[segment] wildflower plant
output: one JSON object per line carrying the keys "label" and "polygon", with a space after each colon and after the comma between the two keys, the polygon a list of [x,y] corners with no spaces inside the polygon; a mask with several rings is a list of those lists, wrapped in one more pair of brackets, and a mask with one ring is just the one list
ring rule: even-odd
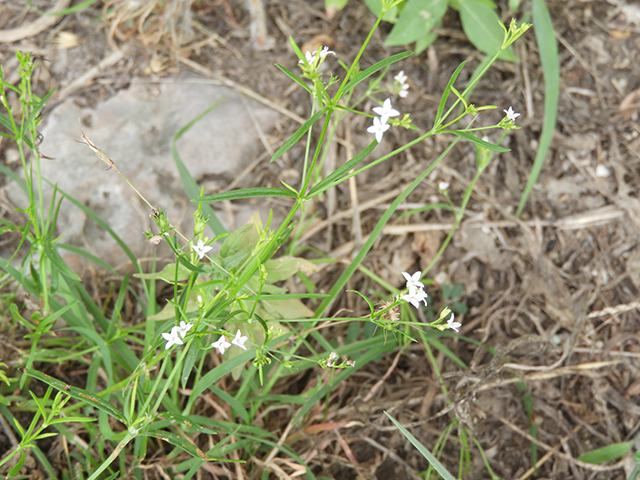
{"label": "wildflower plant", "polygon": [[[22,83],[19,89],[3,81],[0,102],[7,112],[0,120],[20,149],[29,203],[26,226],[3,224],[2,228],[18,230],[29,252],[21,262],[0,260],[5,282],[18,281],[37,304],[37,313],[28,320],[14,307],[13,318],[34,335],[33,348],[24,363],[19,387],[24,389],[28,378],[36,378],[50,386],[44,399],[33,398],[39,412],[27,429],[1,404],[0,410],[22,435],[18,446],[0,460],[0,466],[16,456],[24,463],[24,454],[44,428],[54,424],[81,422],[97,440],[90,446],[80,446],[88,457],[97,450],[99,460],[88,465],[89,480],[118,475],[116,465],[129,463],[126,451],[135,453],[134,475],[142,476],[138,463],[146,457],[150,439],[165,442],[194,458],[174,468],[191,476],[204,461],[245,461],[274,445],[301,465],[309,478],[314,478],[310,468],[274,435],[253,426],[256,414],[271,404],[276,383],[288,374],[319,365],[332,371],[328,380],[319,382],[304,398],[292,423],[304,422],[311,407],[356,370],[403,341],[423,340],[426,328],[458,332],[461,324],[447,305],[429,321],[423,321],[424,308],[433,308],[425,289],[433,263],[420,272],[397,272],[407,282],[400,291],[390,284],[385,298],[376,305],[362,292],[357,292],[371,308],[367,316],[335,319],[325,315],[358,268],[393,214],[461,139],[474,143],[478,152],[478,174],[458,207],[447,197],[457,222],[433,262],[442,254],[461,219],[475,183],[494,153],[508,150],[483,138],[492,129],[513,130],[517,115],[510,106],[501,123],[483,128],[470,126],[481,113],[498,107],[469,105],[466,96],[481,74],[461,93],[454,85],[465,63],[456,68],[442,95],[432,128],[424,132],[413,125],[410,114],[393,104],[385,78],[393,74],[392,90],[401,97],[408,95],[407,76],[393,65],[412,54],[401,52],[361,70],[362,54],[384,14],[398,2],[385,0],[380,16],[352,63],[327,47],[303,54],[291,38],[291,46],[298,58],[299,75],[278,64],[279,69],[309,94],[311,116],[272,156],[274,162],[304,138],[306,144],[300,187],[243,189],[195,198],[194,233],[185,234],[169,221],[167,213],[148,203],[156,227],[145,234],[151,243],[165,242],[174,253],[174,261],[160,271],[144,272],[138,260],[124,247],[131,259],[144,294],[138,298],[146,321],[136,326],[124,326],[120,314],[125,296],[131,293],[128,277],[124,277],[111,319],[89,296],[77,275],[65,265],[59,254],[54,222],[63,196],[79,208],[88,209],[65,193],[54,190],[52,206],[46,210],[39,171],[38,116],[50,94],[41,99],[30,93],[30,79],[35,63],[28,55],[19,54]],[[319,269],[316,263],[297,256],[295,226],[306,223],[306,206],[333,187],[388,160],[423,140],[442,133],[456,137],[390,205],[353,259],[327,293],[315,293],[309,276]],[[204,205],[228,199],[281,197],[291,202],[290,210],[278,226],[257,219],[234,232],[217,232],[211,241],[204,236],[206,225],[214,225],[212,217],[204,213]],[[90,359],[87,387],[74,387],[33,368],[35,362],[55,362],[63,358],[49,350],[37,352],[36,344],[50,333],[59,317],[79,336],[69,359]],[[332,172],[323,175],[322,162],[338,124],[346,115],[361,116],[370,137],[370,144]],[[324,329],[344,321],[371,322],[394,336],[372,336],[341,346],[321,334]],[[416,132],[414,139],[387,154],[371,159],[384,134],[397,127]],[[221,421],[197,414],[204,395],[214,395],[229,405],[230,421]],[[505,31],[502,46],[485,69],[529,26],[512,23]],[[296,275],[307,280],[308,293],[289,293],[281,282]],[[174,293],[162,309],[155,302],[156,281],[170,285]],[[82,132],[83,142],[118,175],[117,160],[112,160]],[[222,390],[215,383],[226,374],[243,382],[233,394]],[[7,89],[19,94],[24,110],[17,116],[7,100]],[[332,66],[345,68],[339,75],[327,75],[320,66],[338,59]],[[84,405],[93,418],[71,414]],[[59,392],[54,402],[47,402],[53,388]],[[28,164],[24,148],[30,151],[34,159]],[[217,440],[191,441],[198,436]],[[97,373],[104,370],[104,385]],[[463,113],[453,114],[460,103]],[[376,103],[370,111],[364,102]]]}

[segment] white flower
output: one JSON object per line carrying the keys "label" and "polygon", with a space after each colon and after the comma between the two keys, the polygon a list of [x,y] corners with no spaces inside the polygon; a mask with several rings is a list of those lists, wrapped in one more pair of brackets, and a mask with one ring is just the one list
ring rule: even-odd
{"label": "white flower", "polygon": [[374,134],[377,142],[380,143],[384,133],[390,128],[390,125],[386,123],[387,118],[382,120],[378,117],[374,117],[373,121],[373,125],[367,128],[367,132]]}
{"label": "white flower", "polygon": [[181,321],[179,326],[177,327],[177,331],[181,338],[184,339],[186,335],[186,334],[193,326],[193,324],[189,322],[190,323],[186,323],[183,321]]}
{"label": "white flower", "polygon": [[198,239],[197,245],[192,245],[192,250],[196,252],[200,258],[198,259],[202,259],[206,253],[213,249],[212,248],[211,246],[205,245],[201,239]]}
{"label": "white flower", "polygon": [[219,351],[219,352],[222,356],[226,350],[231,347],[231,343],[228,342],[226,337],[223,335],[215,342],[211,343],[211,346]]}
{"label": "white flower", "polygon": [[184,343],[180,337],[180,331],[178,326],[174,326],[169,333],[162,333],[162,337],[167,341],[167,343],[164,350],[168,350],[171,346],[176,345],[181,345]]}
{"label": "white flower", "polygon": [[243,349],[243,350],[247,350],[246,346],[244,345],[248,338],[247,336],[242,336],[240,330],[238,330],[235,337],[234,338],[231,342],[231,344],[235,345]]}
{"label": "white flower", "polygon": [[386,123],[389,117],[392,117],[400,115],[400,112],[397,110],[392,108],[391,101],[388,97],[383,103],[383,106],[373,107],[373,111],[380,116],[383,123]]}
{"label": "white flower", "polygon": [[414,287],[410,287],[408,294],[403,295],[402,299],[412,304],[415,308],[419,308],[421,300],[424,301],[426,307],[427,303],[426,299],[428,296],[422,288],[418,289]]}
{"label": "white flower", "polygon": [[408,92],[409,86],[408,84],[403,84],[402,87],[401,91],[398,93],[401,98],[404,98],[408,96]]}
{"label": "white flower", "polygon": [[421,275],[421,271],[419,271],[411,275],[406,272],[402,272],[402,276],[403,275],[407,282],[406,287],[410,289],[412,288],[419,289],[423,288],[424,284],[420,281]]}
{"label": "white flower", "polygon": [[322,51],[319,52],[320,59],[325,57],[329,54],[336,55],[334,51],[330,51],[327,46],[325,46]]}
{"label": "white flower", "polygon": [[[306,51],[305,56],[307,63],[310,65],[314,62],[316,57],[315,52],[312,53],[311,51]],[[304,63],[304,61],[303,60],[299,60],[299,63]]]}
{"label": "white flower", "polygon": [[448,189],[449,185],[449,183],[447,182],[441,181],[443,182],[439,182],[438,186],[439,190],[441,190],[443,191]]}
{"label": "white flower", "polygon": [[459,322],[454,322],[455,316],[452,312],[450,317],[447,322],[447,326],[457,332],[459,332],[459,328],[462,324]]}
{"label": "white flower", "polygon": [[401,70],[394,78],[394,80],[398,81],[401,85],[404,85],[408,77],[405,75],[403,70]]}
{"label": "white flower", "polygon": [[505,113],[508,119],[515,122],[516,118],[521,115],[520,114],[515,112],[514,111],[511,105],[508,110],[503,110]]}

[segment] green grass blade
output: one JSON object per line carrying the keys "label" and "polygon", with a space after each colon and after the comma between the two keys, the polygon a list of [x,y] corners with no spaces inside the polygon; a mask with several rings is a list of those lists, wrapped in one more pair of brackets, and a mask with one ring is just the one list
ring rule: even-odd
{"label": "green grass blade", "polygon": [[10,169],[3,165],[0,165],[0,173],[1,173],[11,179],[23,190],[25,194],[29,194],[28,193],[27,187],[24,180],[20,176]]}
{"label": "green grass blade", "polygon": [[456,480],[454,476],[449,473],[436,457],[431,454],[411,433],[398,422],[389,414],[385,411],[385,415],[392,421],[401,432],[416,448],[441,476],[444,480]]}
{"label": "green grass blade", "polygon": [[633,447],[633,442],[623,442],[619,443],[616,443],[597,449],[587,452],[579,457],[577,459],[587,463],[596,464],[602,464],[602,463],[615,460],[625,455]]}
{"label": "green grass blade", "polygon": [[[298,412],[293,420],[294,424],[298,422],[321,398],[325,397],[332,388],[339,384],[358,371],[360,367],[363,367],[380,355],[386,352],[393,351],[397,345],[396,339],[386,339],[382,336],[372,338],[370,343],[369,341],[365,353],[357,358],[355,367],[347,368],[343,369],[333,377],[331,381],[311,395],[303,406]],[[339,355],[345,355],[345,348],[336,350]]]}
{"label": "green grass blade", "polygon": [[311,127],[321,116],[325,114],[328,109],[324,107],[310,118],[283,144],[274,154],[270,161],[273,162],[289,150]]}
{"label": "green grass blade", "polygon": [[443,130],[442,133],[450,133],[463,138],[479,146],[487,149],[491,151],[503,153],[511,151],[510,149],[489,143],[479,138],[475,135],[473,133],[455,130]]}
{"label": "green grass blade", "polygon": [[370,250],[385,226],[400,205],[421,183],[458,142],[460,137],[457,137],[428,168],[415,179],[392,203],[382,216],[358,253],[331,288],[327,296],[321,303],[314,314],[314,318],[322,317],[324,313],[351,277],[366,255]]}
{"label": "green grass blade", "polygon": [[453,73],[450,78],[443,92],[438,108],[434,124],[434,128],[437,128],[442,122],[442,116],[444,112],[445,107],[452,88],[459,75],[466,64],[466,61],[460,64]]}
{"label": "green grass blade", "polygon": [[102,411],[115,418],[122,423],[126,425],[126,421],[124,416],[118,409],[108,402],[100,397],[90,392],[67,384],[55,378],[36,370],[24,368],[17,368],[21,373],[37,379],[64,393],[69,395],[74,398],[92,406]]}
{"label": "green grass blade", "polygon": [[287,76],[298,84],[303,88],[313,95],[313,90],[306,84],[297,76],[284,67],[278,64],[274,65],[281,70]]}
{"label": "green grass blade", "polygon": [[[190,198],[194,198],[200,196],[200,188],[181,158],[177,146],[177,142],[188,130],[222,102],[227,97],[223,97],[178,131],[173,138],[171,148],[172,155],[185,190]],[[209,218],[207,223],[216,236],[226,232],[226,230],[218,218],[214,211],[208,204],[203,207],[203,214]]]}
{"label": "green grass blade", "polygon": [[357,166],[374,150],[377,145],[377,141],[373,141],[366,148],[340,167],[316,184],[309,193],[309,198],[321,193],[332,186],[333,182],[337,181],[342,176]]}
{"label": "green grass blade", "polygon": [[233,200],[259,197],[263,198],[270,197],[291,197],[295,198],[296,194],[290,190],[278,188],[250,188],[246,189],[241,189],[193,198],[191,202],[198,203],[211,203],[228,200]]}
{"label": "green grass blade", "polygon": [[[83,211],[112,237],[118,244],[131,261],[134,268],[138,273],[142,273],[142,269],[135,254],[130,250],[126,244],[105,221],[88,207],[67,193],[62,190],[58,189],[58,192],[62,195],[74,205]],[[48,183],[53,186],[49,181]]]}
{"label": "green grass blade", "polygon": [[365,79],[382,69],[392,64],[410,56],[414,54],[411,52],[401,52],[401,53],[394,55],[375,64],[356,75],[344,88],[341,93],[341,98],[345,95]]}
{"label": "green grass blade", "polygon": [[536,155],[531,173],[526,185],[517,210],[516,215],[520,215],[535,184],[542,169],[552,138],[556,125],[559,96],[560,72],[559,66],[558,47],[554,34],[552,20],[544,0],[532,0],[533,25],[540,54],[540,58],[545,82],[545,93],[543,126]]}

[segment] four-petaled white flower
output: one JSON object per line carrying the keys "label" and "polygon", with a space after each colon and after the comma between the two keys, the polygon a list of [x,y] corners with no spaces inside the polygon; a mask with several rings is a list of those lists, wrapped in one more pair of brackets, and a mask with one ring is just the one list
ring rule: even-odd
{"label": "four-petaled white flower", "polygon": [[246,348],[245,343],[248,339],[249,338],[246,336],[242,336],[240,330],[238,330],[234,338],[231,342],[231,344],[235,345],[243,349],[243,350],[247,350],[247,346]]}
{"label": "four-petaled white flower", "polygon": [[462,324],[459,322],[454,322],[455,316],[452,312],[450,317],[447,322],[447,326],[457,332],[459,332],[459,328]]}
{"label": "four-petaled white flower", "polygon": [[419,289],[423,288],[424,284],[420,281],[421,275],[421,271],[418,271],[411,275],[406,272],[402,272],[402,276],[403,275],[407,282],[406,287],[410,289],[412,288]]}
{"label": "four-petaled white flower", "polygon": [[325,57],[329,54],[336,55],[334,51],[330,51],[327,46],[324,46],[322,50],[319,53],[320,58],[324,58]]}
{"label": "four-petaled white flower", "polygon": [[183,321],[181,321],[179,326],[175,327],[176,328],[178,333],[182,339],[184,339],[187,333],[193,326],[193,324],[189,322],[190,323],[187,323]]}
{"label": "four-petaled white flower", "polygon": [[231,347],[231,343],[227,341],[227,338],[223,335],[215,342],[211,343],[211,346],[219,351],[219,352],[222,356],[226,350]]}
{"label": "four-petaled white flower", "polygon": [[514,122],[519,115],[520,117],[520,114],[514,111],[512,106],[510,106],[508,110],[503,110],[505,113],[508,119]]}
{"label": "four-petaled white flower", "polygon": [[401,98],[406,98],[408,95],[409,84],[403,84],[401,89],[399,93],[398,93]]}
{"label": "four-petaled white flower", "polygon": [[199,258],[199,259],[203,259],[204,255],[211,250],[212,250],[213,247],[204,244],[202,240],[198,238],[198,241],[196,245],[192,245],[192,250],[196,252],[198,254]]}
{"label": "four-petaled white flower", "polygon": [[403,70],[401,70],[395,77],[394,75],[394,80],[398,81],[401,85],[404,85],[408,77],[405,75]]}
{"label": "four-petaled white flower", "polygon": [[367,128],[367,132],[374,134],[377,142],[380,143],[384,133],[390,128],[390,125],[386,123],[387,118],[382,120],[378,117],[374,117],[373,121],[373,125]]}
{"label": "four-petaled white flower", "polygon": [[415,287],[410,287],[408,293],[402,296],[402,299],[412,304],[415,308],[419,308],[420,302],[424,301],[426,307],[427,303],[426,299],[428,296],[425,291],[421,288],[419,289]]}
{"label": "four-petaled white flower", "polygon": [[[307,63],[310,65],[314,62],[316,57],[315,52],[307,51],[306,50],[305,56]],[[302,59],[298,61],[300,64],[304,63],[304,61]]]}
{"label": "four-petaled white flower", "polygon": [[449,185],[449,183],[448,182],[440,181],[438,185],[439,190],[443,191],[448,189]]}
{"label": "four-petaled white flower", "polygon": [[385,124],[389,117],[394,117],[400,115],[400,112],[397,110],[392,108],[391,101],[388,97],[383,103],[383,106],[373,107],[373,111],[381,117],[381,122]]}
{"label": "four-petaled white flower", "polygon": [[167,343],[164,350],[168,350],[171,346],[176,345],[182,345],[183,343],[180,334],[180,329],[178,326],[174,326],[169,333],[162,333],[162,337],[167,341]]}

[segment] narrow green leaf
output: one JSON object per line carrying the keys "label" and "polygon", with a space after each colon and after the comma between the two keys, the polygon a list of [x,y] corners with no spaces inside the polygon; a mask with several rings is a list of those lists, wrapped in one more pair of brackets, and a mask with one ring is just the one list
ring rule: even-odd
{"label": "narrow green leaf", "polygon": [[73,253],[83,257],[94,263],[102,268],[107,271],[117,276],[119,276],[118,272],[115,271],[112,266],[100,258],[88,252],[82,248],[69,244],[57,243],[56,245],[58,249],[62,249]]}
{"label": "narrow green leaf", "polygon": [[9,471],[7,477],[5,478],[12,478],[17,475],[20,470],[23,466],[25,462],[26,458],[26,455],[24,451],[20,451],[20,458],[14,467]]}
{"label": "narrow green leaf", "polygon": [[412,52],[402,52],[376,63],[358,74],[351,80],[348,83],[342,91],[342,96],[346,95],[350,91],[356,86],[364,80],[382,69],[394,63],[402,60],[412,55]]}
{"label": "narrow green leaf", "polygon": [[201,351],[197,348],[195,344],[191,344],[190,348],[184,360],[182,370],[181,376],[181,380],[182,388],[186,388],[187,383],[194,365],[201,353]]}
{"label": "narrow green leaf", "polygon": [[334,14],[338,11],[343,9],[345,7],[349,0],[325,0],[325,8],[328,14],[330,15]]}
{"label": "narrow green leaf", "polygon": [[[130,250],[126,244],[105,221],[89,208],[81,202],[80,202],[72,196],[62,190],[58,189],[58,192],[74,205],[83,211],[93,220],[115,240],[130,260],[134,268],[137,272],[142,273],[142,269],[136,255]],[[49,185],[54,186],[51,182],[47,182]]]}
{"label": "narrow green leaf", "polygon": [[69,327],[64,330],[71,330],[79,333],[83,337],[89,340],[93,344],[97,346],[102,356],[102,362],[110,384],[113,380],[113,363],[111,357],[111,352],[110,348],[100,335],[96,331],[89,328],[79,327]]}
{"label": "narrow green leaf", "polygon": [[392,421],[401,432],[414,446],[440,475],[444,480],[456,480],[454,476],[446,470],[446,469],[438,459],[429,452],[429,450],[422,445],[409,431],[393,418],[390,414],[385,411],[385,415]]}
{"label": "narrow green leaf", "polygon": [[535,184],[543,167],[545,159],[551,143],[556,124],[558,108],[560,79],[560,72],[557,42],[555,38],[552,20],[544,0],[532,0],[532,12],[533,22],[545,83],[545,92],[543,125],[533,166],[515,215],[520,215]]}
{"label": "narrow green leaf", "polygon": [[[451,5],[459,11],[463,29],[469,40],[477,49],[486,54],[491,55],[495,55],[500,49],[502,45],[504,37],[504,31],[500,25],[500,19],[495,11],[486,1],[478,0],[455,0]],[[510,46],[501,52],[498,58],[509,61],[515,62],[519,61],[518,57],[514,54],[513,50]]]}
{"label": "narrow green leaf", "polygon": [[[194,384],[191,396],[191,398],[196,398],[222,377],[230,373],[238,366],[252,360],[255,356],[255,350],[251,349],[241,353],[241,354],[227,360],[208,372],[203,376]],[[282,341],[282,336],[278,339]]]}
{"label": "narrow green leaf", "polygon": [[303,293],[299,294],[280,294],[260,295],[259,297],[256,295],[249,295],[244,298],[249,301],[258,299],[267,301],[272,300],[277,300],[300,299],[312,299],[325,298],[328,296],[325,294],[306,294]]}
{"label": "narrow green leaf", "polygon": [[[64,423],[68,422],[72,422],[87,423],[96,421],[97,419],[93,418],[77,416],[70,416],[68,417],[63,417],[54,419],[49,422],[50,425]],[[56,434],[54,433],[54,435],[58,435]]]}
{"label": "narrow green leaf", "polygon": [[442,116],[449,96],[452,88],[454,84],[465,65],[466,61],[460,64],[453,73],[450,78],[445,88],[441,97],[434,124],[434,128],[440,125],[442,121]]}
{"label": "narrow green leaf", "polygon": [[123,414],[115,407],[110,403],[96,395],[79,388],[67,384],[55,378],[34,369],[18,368],[21,373],[37,379],[64,393],[65,393],[76,399],[88,404],[106,413],[126,425],[126,420]]}
{"label": "narrow green leaf", "polygon": [[162,271],[154,273],[144,273],[134,274],[134,277],[145,279],[162,280],[170,284],[174,284],[176,280],[176,266],[178,270],[177,275],[177,281],[186,281],[190,275],[189,270],[181,264],[172,263],[165,266]]}
{"label": "narrow green leaf", "polygon": [[[174,136],[172,141],[171,150],[173,159],[178,171],[185,190],[190,198],[197,197],[200,193],[200,188],[195,180],[182,160],[177,147],[177,142],[188,130],[222,102],[227,97],[222,97],[207,109],[179,130]],[[208,204],[203,207],[203,215],[208,218],[207,223],[212,230],[216,235],[220,235],[226,232],[226,230],[218,218],[214,210]]]}
{"label": "narrow green leaf", "polygon": [[450,133],[470,141],[475,144],[479,146],[495,152],[499,152],[501,153],[508,152],[511,150],[485,141],[479,138],[473,133],[455,130],[442,130],[441,133]]}
{"label": "narrow green leaf", "polygon": [[58,16],[62,16],[70,14],[78,11],[88,7],[98,0],[86,0],[78,4],[62,10],[53,12],[43,11],[36,8],[32,6],[31,0],[27,0],[27,4],[30,8],[43,15]]}
{"label": "narrow green leaf", "polygon": [[303,88],[313,95],[313,91],[312,88],[302,81],[302,79],[297,76],[284,67],[278,64],[274,64],[278,68],[286,75],[295,82],[297,83]]}
{"label": "narrow green leaf", "polygon": [[613,461],[625,455],[633,447],[633,442],[623,442],[609,445],[586,453],[577,458],[579,460],[587,463],[596,464],[601,464],[608,461]]}
{"label": "narrow green leaf", "polygon": [[332,186],[341,177],[361,163],[373,150],[377,146],[377,142],[374,141],[362,151],[355,156],[350,160],[323,179],[314,186],[309,193],[308,198],[310,198],[321,193]]}
{"label": "narrow green leaf", "polygon": [[41,113],[41,111],[45,104],[57,89],[53,88],[37,103],[32,110],[30,115],[24,122],[25,125],[29,125],[33,121],[35,117]]}
{"label": "narrow green leaf", "polygon": [[299,128],[274,154],[270,161],[272,162],[279,158],[295,144],[311,127],[321,116],[325,114],[328,109],[326,106],[316,113]]}
{"label": "narrow green leaf", "polygon": [[[0,114],[0,125],[1,125],[8,129],[6,130],[13,131],[13,126],[9,118],[3,114]],[[5,134],[8,136],[14,139],[13,135]]]}
{"label": "narrow green leaf", "polygon": [[45,241],[44,247],[44,251],[47,256],[52,263],[59,269],[61,274],[70,279],[76,281],[81,281],[81,278],[74,272],[70,270],[51,243]]}
{"label": "narrow green leaf", "polygon": [[295,193],[287,189],[277,188],[251,188],[247,189],[241,189],[193,198],[191,202],[198,203],[212,203],[222,201],[261,197],[296,197]]}
{"label": "narrow green leaf", "polygon": [[374,244],[384,228],[401,203],[417,188],[430,172],[434,169],[459,141],[457,137],[416,179],[395,199],[383,214],[365,242],[351,262],[335,282],[328,293],[328,295],[317,308],[314,318],[321,317],[336,297],[352,276]]}
{"label": "narrow green leaf", "polygon": [[150,432],[141,432],[140,435],[157,438],[178,447],[195,458],[199,458],[206,461],[210,461],[223,460],[216,458],[210,458],[196,446],[174,433],[165,431],[152,431]]}
{"label": "narrow green leaf", "polygon": [[410,0],[406,4],[399,16],[396,24],[385,41],[386,46],[394,46],[407,45],[423,38],[430,34],[431,30],[443,17],[448,7],[448,0]]}

